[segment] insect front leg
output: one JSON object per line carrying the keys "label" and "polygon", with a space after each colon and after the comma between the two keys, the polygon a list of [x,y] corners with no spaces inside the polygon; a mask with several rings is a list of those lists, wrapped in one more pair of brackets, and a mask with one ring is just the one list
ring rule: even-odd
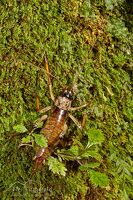
{"label": "insect front leg", "polygon": [[87,103],[78,107],[71,107],[70,106],[69,111],[74,111],[79,110],[83,108],[88,106],[89,103]]}
{"label": "insect front leg", "polygon": [[44,115],[42,116],[36,120],[34,121],[33,125],[34,129],[40,128],[41,124],[41,122],[45,121],[48,117],[48,115]]}
{"label": "insect front leg", "polygon": [[43,114],[44,113],[50,110],[51,110],[52,107],[50,106],[48,106],[44,108],[39,111],[39,113]]}
{"label": "insect front leg", "polygon": [[[41,122],[45,121],[48,117],[48,115],[44,115],[42,116],[35,121],[34,121],[33,125],[34,129],[36,129],[40,127]],[[44,113],[50,110],[51,108],[51,106],[47,106],[49,107],[46,107],[39,111],[39,113]]]}

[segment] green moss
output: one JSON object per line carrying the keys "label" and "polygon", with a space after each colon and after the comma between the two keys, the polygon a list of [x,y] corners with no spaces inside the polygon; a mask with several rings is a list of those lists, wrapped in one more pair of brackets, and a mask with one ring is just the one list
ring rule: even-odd
{"label": "green moss", "polygon": [[[132,22],[132,4],[124,1],[80,1],[70,0],[55,1],[25,0],[20,1],[14,0],[8,0],[6,1],[1,1],[0,6],[1,13],[0,18],[0,52],[1,82],[0,86],[1,94],[1,114],[0,119],[2,123],[0,128],[1,150],[1,199],[75,199],[123,199],[125,200],[133,198],[132,189],[132,165],[131,161],[132,145],[132,104],[132,47],[133,43]],[[82,113],[87,112],[87,127],[94,129],[100,129],[104,134],[105,139],[103,143],[96,147],[102,159],[97,171],[106,174],[110,180],[108,188],[103,188],[95,187],[90,181],[89,173],[80,172],[78,168],[79,164],[75,161],[63,161],[67,168],[66,177],[56,176],[49,170],[47,165],[43,167],[42,171],[38,171],[36,176],[31,178],[31,174],[33,163],[32,158],[35,152],[31,147],[19,147],[22,138],[27,135],[24,133],[18,133],[14,131],[13,127],[19,124],[23,124],[30,131],[33,123],[38,118],[35,101],[38,94],[41,102],[41,107],[45,107],[52,104],[49,93],[46,73],[44,66],[44,56],[48,58],[50,70],[53,76],[52,80],[55,96],[58,96],[65,85],[72,86],[75,74],[79,74],[75,85],[75,99],[72,106],[76,106],[84,103],[90,100],[90,105],[85,109],[72,114],[80,120],[82,119]],[[71,142],[82,146],[87,142],[84,133],[79,131],[71,121],[69,124],[68,134],[64,139],[68,149],[68,136]],[[93,160],[89,159],[89,163],[96,162]]]}

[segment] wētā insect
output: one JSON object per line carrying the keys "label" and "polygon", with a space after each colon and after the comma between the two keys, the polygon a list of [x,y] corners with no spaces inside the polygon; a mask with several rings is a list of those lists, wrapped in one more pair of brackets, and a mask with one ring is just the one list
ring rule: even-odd
{"label": "w\u0113t\u0101 insect", "polygon": [[[55,99],[52,89],[52,85],[50,77],[50,75],[47,58],[45,58],[45,65],[48,78],[48,82],[50,94],[50,96],[53,101],[55,105],[55,107],[52,111],[50,116],[49,117],[46,115],[42,116],[39,120],[47,120],[43,128],[42,128],[40,133],[44,135],[46,137],[48,144],[47,142],[47,147],[44,148],[40,147],[33,159],[34,161],[35,159],[35,166],[34,166],[32,174],[34,174],[37,169],[41,167],[42,163],[44,163],[47,159],[51,153],[54,146],[56,146],[61,137],[64,135],[67,129],[67,127],[66,123],[67,117],[70,117],[79,128],[82,129],[82,127],[75,117],[72,116],[69,112],[69,111],[73,111],[78,110],[87,106],[88,105],[87,103],[81,106],[77,107],[71,107],[72,99],[72,91],[70,90],[65,89],[57,99]],[[45,108],[40,113],[45,112],[51,109],[51,106],[49,106]],[[37,108],[39,111],[39,106],[37,102]]]}

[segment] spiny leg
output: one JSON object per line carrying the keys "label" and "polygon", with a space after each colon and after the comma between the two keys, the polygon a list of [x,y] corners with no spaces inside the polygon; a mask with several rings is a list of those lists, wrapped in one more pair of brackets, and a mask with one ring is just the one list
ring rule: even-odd
{"label": "spiny leg", "polygon": [[74,116],[69,113],[68,115],[77,126],[79,129],[82,129],[82,126]]}
{"label": "spiny leg", "polygon": [[47,58],[45,56],[45,66],[48,78],[48,82],[50,94],[51,99],[54,101],[55,101],[55,99],[52,89],[52,83],[51,82],[49,69],[48,62]]}
{"label": "spiny leg", "polygon": [[35,121],[34,121],[33,125],[34,129],[40,128],[41,122],[45,121],[48,117],[48,115],[44,115],[38,119]]}
{"label": "spiny leg", "polygon": [[[38,128],[41,122],[46,120],[48,117],[48,115],[44,115],[42,116],[38,119],[35,121],[34,121],[33,125],[34,129]],[[49,107],[46,107],[38,111],[40,113],[44,113],[50,110],[51,108],[51,106],[47,106]]]}
{"label": "spiny leg", "polygon": [[[68,116],[69,114],[69,116],[77,126],[81,129],[85,126],[86,119],[87,118],[83,117],[82,125],[80,124],[76,118],[69,113]],[[78,107],[71,107],[70,106],[69,111],[74,111],[79,110],[83,108],[88,106],[89,103],[87,103]]]}
{"label": "spiny leg", "polygon": [[50,110],[51,110],[52,107],[50,106],[48,106],[44,108],[39,111],[39,113],[44,113]]}
{"label": "spiny leg", "polygon": [[[81,129],[85,127],[86,122],[87,118],[87,114],[85,113],[84,112],[82,123],[80,124],[76,118],[72,115],[69,113],[68,115],[72,120],[78,127],[79,128]],[[84,104],[84,105],[77,107],[72,108],[76,110],[77,110],[81,108],[85,107],[89,104]]]}
{"label": "spiny leg", "polygon": [[87,103],[78,107],[71,107],[70,106],[69,111],[74,111],[79,110],[87,106],[88,106],[89,103]]}

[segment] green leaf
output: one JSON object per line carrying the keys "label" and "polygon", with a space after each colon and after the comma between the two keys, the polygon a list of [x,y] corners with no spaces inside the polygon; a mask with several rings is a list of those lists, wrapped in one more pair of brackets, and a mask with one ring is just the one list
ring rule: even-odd
{"label": "green leaf", "polygon": [[85,131],[85,132],[88,136],[90,142],[94,144],[96,144],[100,143],[104,141],[104,136],[101,130],[99,129],[92,128],[90,129]]}
{"label": "green leaf", "polygon": [[49,168],[54,174],[59,174],[63,176],[67,175],[66,174],[67,169],[65,168],[64,164],[58,161],[59,160],[51,156],[48,158],[48,162]]}
{"label": "green leaf", "polygon": [[81,156],[84,158],[89,158],[90,157],[94,158],[98,160],[101,160],[101,155],[96,152],[97,151],[86,150]]}
{"label": "green leaf", "polygon": [[78,156],[79,154],[79,147],[75,145],[73,145],[73,147],[72,145],[70,149],[68,149],[68,152],[72,153],[73,155]]}
{"label": "green leaf", "polygon": [[29,134],[28,136],[22,138],[22,143],[30,143],[32,138]]}
{"label": "green leaf", "polygon": [[95,162],[91,162],[91,163],[86,164],[79,167],[80,170],[82,171],[87,170],[91,168],[95,168],[99,166],[101,164],[97,162],[93,163]]}
{"label": "green leaf", "polygon": [[38,123],[37,119],[34,123],[35,126],[37,126],[37,128],[42,128],[43,124],[43,121],[39,121]]}
{"label": "green leaf", "polygon": [[15,125],[13,128],[16,132],[23,133],[28,131],[24,125],[22,124],[17,124],[19,125]]}
{"label": "green leaf", "polygon": [[90,170],[89,175],[90,173],[90,181],[97,186],[101,187],[102,188],[107,187],[109,183],[109,181],[107,175],[103,173],[97,172],[93,170]]}
{"label": "green leaf", "polygon": [[35,138],[35,142],[40,146],[45,148],[46,146],[47,148],[47,139],[43,136],[45,135],[37,134],[33,134],[34,138]]}

